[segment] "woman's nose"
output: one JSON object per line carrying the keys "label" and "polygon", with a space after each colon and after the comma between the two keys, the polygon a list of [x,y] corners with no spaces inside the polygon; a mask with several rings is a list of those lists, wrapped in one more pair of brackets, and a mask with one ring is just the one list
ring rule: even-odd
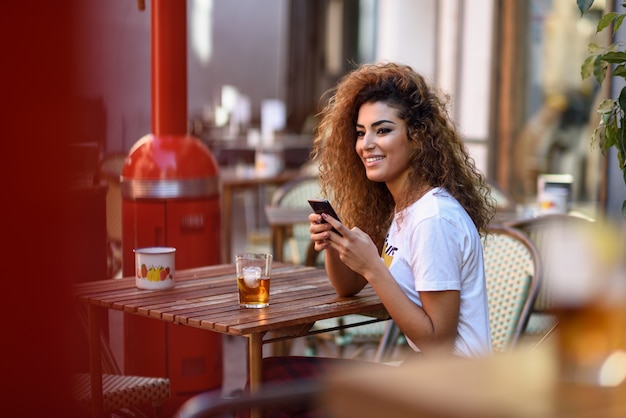
{"label": "woman's nose", "polygon": [[371,149],[375,147],[375,136],[368,133],[365,133],[363,137],[363,148],[366,149]]}

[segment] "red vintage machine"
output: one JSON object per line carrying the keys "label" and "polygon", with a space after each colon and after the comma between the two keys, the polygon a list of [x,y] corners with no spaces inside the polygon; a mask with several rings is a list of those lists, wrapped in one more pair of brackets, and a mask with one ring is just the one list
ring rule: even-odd
{"label": "red vintage machine", "polygon": [[[153,246],[170,246],[176,248],[176,268],[181,269],[220,263],[220,206],[218,165],[208,148],[196,138],[187,134],[186,35],[186,1],[152,0],[152,133],[138,140],[128,154],[121,177],[123,270],[124,277],[135,275],[133,248]],[[124,317],[124,373],[149,376],[162,376],[170,378],[174,403],[178,404],[196,393],[222,386],[222,343],[220,334],[140,318],[129,314]]]}

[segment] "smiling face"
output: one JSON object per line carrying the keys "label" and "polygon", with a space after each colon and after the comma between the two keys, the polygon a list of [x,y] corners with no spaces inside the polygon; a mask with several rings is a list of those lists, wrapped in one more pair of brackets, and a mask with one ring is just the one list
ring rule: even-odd
{"label": "smiling face", "polygon": [[367,178],[373,181],[386,183],[395,200],[398,198],[397,193],[402,193],[409,174],[409,162],[412,151],[408,137],[405,121],[398,117],[398,110],[381,101],[371,103],[364,103],[359,109],[356,127],[357,138],[355,148],[365,167]]}

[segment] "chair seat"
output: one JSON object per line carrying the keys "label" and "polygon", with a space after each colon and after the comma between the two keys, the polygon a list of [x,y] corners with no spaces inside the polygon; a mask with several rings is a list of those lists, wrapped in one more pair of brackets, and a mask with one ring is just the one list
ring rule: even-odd
{"label": "chair seat", "polygon": [[[162,405],[163,401],[170,397],[170,381],[166,378],[147,377],[103,374],[102,378],[103,384],[103,412],[109,412],[128,407],[146,404],[150,404],[154,407],[158,407]],[[73,388],[75,398],[86,411],[91,411],[91,377],[89,373],[79,373],[74,375]]]}

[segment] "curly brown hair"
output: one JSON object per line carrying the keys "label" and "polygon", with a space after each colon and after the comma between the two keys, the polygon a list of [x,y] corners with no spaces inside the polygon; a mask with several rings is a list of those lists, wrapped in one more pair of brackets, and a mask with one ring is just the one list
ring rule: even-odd
{"label": "curly brown hair", "polygon": [[[338,209],[342,221],[349,227],[356,226],[367,232],[380,249],[392,220],[395,208],[404,208],[417,199],[419,191],[426,185],[444,188],[456,198],[472,219],[479,233],[484,233],[494,213],[495,205],[484,177],[476,167],[446,109],[446,102],[426,80],[409,66],[393,63],[364,64],[345,76],[334,89],[330,90],[321,98],[330,97],[320,114],[321,120],[317,128],[311,156],[319,165],[320,183],[322,194],[328,197]],[[370,181],[366,176],[364,165],[355,150],[357,115],[363,103],[382,102],[397,109],[399,118],[405,121],[407,128],[407,135],[412,147],[410,179],[405,202],[395,202],[385,183]]]}

